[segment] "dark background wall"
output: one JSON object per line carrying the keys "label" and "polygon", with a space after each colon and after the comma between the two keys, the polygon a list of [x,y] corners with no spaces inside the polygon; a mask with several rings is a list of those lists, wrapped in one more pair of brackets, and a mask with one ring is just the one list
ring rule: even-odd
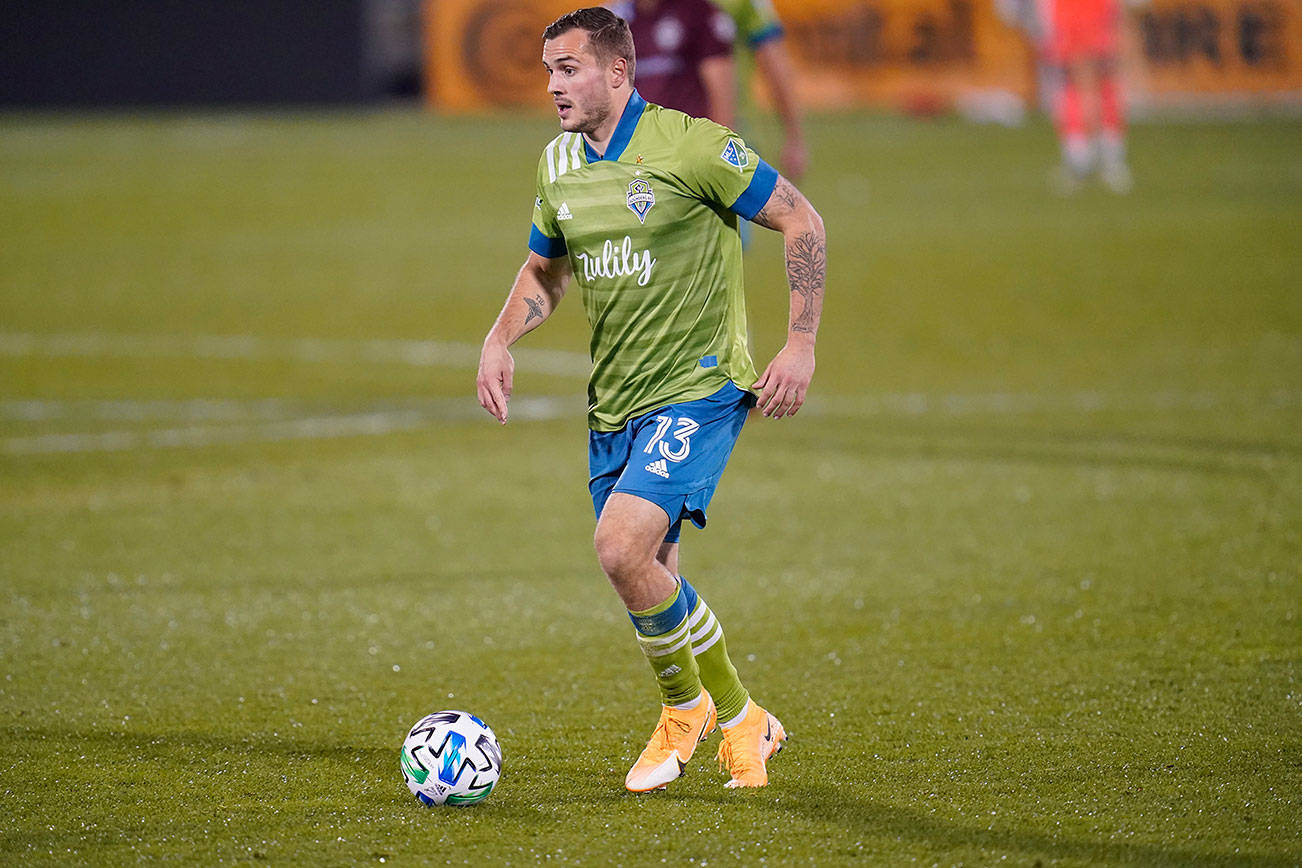
{"label": "dark background wall", "polygon": [[38,107],[213,105],[360,102],[393,94],[420,77],[408,71],[389,68],[395,55],[392,22],[414,8],[410,0],[79,0],[29,0],[5,5],[0,13],[0,105]]}

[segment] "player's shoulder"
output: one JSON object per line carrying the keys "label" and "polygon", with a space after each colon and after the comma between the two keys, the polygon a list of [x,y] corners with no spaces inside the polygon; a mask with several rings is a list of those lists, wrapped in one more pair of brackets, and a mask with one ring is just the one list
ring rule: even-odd
{"label": "player's shoulder", "polygon": [[677,110],[652,105],[645,118],[654,137],[641,140],[663,156],[661,165],[684,177],[703,177],[721,171],[744,170],[751,162],[747,145],[737,133],[707,118],[694,117]]}
{"label": "player's shoulder", "polygon": [[731,130],[707,118],[695,117],[675,109],[649,103],[644,116],[659,135],[682,141],[687,146],[717,140],[721,141],[729,136],[737,136]]}

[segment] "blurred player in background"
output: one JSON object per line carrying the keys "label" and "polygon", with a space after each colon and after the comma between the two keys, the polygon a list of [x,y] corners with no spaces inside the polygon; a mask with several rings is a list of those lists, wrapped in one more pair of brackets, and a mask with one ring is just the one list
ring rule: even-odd
{"label": "blurred player in background", "polygon": [[1027,30],[1037,44],[1041,61],[1045,67],[1062,159],[1054,180],[1063,191],[1074,191],[1095,171],[1106,186],[1118,193],[1128,192],[1133,184],[1126,156],[1127,119],[1120,72],[1121,0],[998,0],[999,10],[1004,19]]}
{"label": "blurred player in background", "polygon": [[737,76],[733,53],[733,42],[736,30],[731,18],[706,0],[626,0],[607,7],[628,22],[637,55],[636,88],[648,102],[681,111],[691,116],[707,118],[729,128],[736,128]]}
{"label": "blurred player in background", "polygon": [[[787,46],[785,33],[771,0],[710,0],[713,4],[729,14],[736,26],[736,42],[746,47],[753,56],[753,62],[763,78],[784,132],[784,141],[780,154],[779,164],[784,176],[798,181],[807,169],[809,157],[804,137],[799,107],[795,92],[796,73]],[[741,90],[748,89],[745,77],[746,68],[743,64]]]}
{"label": "blurred player in background", "polygon": [[[770,0],[622,0],[607,6],[629,22],[639,54],[637,87],[649,101],[699,117],[706,117],[732,129],[739,128],[739,94],[748,90],[748,74],[752,65],[759,69],[785,134],[779,164],[786,177],[797,181],[807,169],[808,156],[798,104],[794,92],[795,71],[785,42],[785,33]],[[743,46],[750,55],[745,64],[735,63],[736,55],[723,46]],[[725,14],[720,17],[711,7]]]}
{"label": "blurred player in background", "polygon": [[[705,528],[707,507],[751,407],[774,419],[792,415],[802,407],[815,367],[814,349],[825,282],[826,240],[822,220],[804,196],[727,128],[649,103],[633,88],[636,55],[628,25],[606,8],[594,7],[563,15],[544,32],[543,61],[563,133],[546,147],[539,163],[529,254],[496,321],[484,341],[477,381],[478,401],[505,425],[515,366],[508,347],[551,316],[571,280],[578,284],[592,331],[589,394],[589,487],[598,521],[594,540],[599,564],[630,614],[636,638],[654,673],[662,704],[658,726],[624,781],[634,793],[660,788],[677,778],[697,746],[717,725],[724,731],[718,759],[730,772],[729,788],[767,785],[767,762],[787,738],[779,720],[751,699],[729,657],[721,625],[705,601],[679,573],[679,532],[684,519]],[[791,305],[786,343],[760,376],[748,349],[739,218],[782,233]]]}

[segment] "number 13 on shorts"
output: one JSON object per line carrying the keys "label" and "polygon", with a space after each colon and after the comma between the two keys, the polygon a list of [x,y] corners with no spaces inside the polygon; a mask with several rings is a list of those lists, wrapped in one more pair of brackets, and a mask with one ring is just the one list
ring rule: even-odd
{"label": "number 13 on shorts", "polygon": [[[658,449],[661,456],[671,461],[680,462],[688,457],[690,450],[690,436],[700,428],[699,424],[687,417],[657,416],[655,420],[657,427],[655,433],[644,448],[645,453],[652,454]],[[666,438],[667,434],[680,445],[672,447]],[[669,431],[672,426],[674,429],[671,435]]]}

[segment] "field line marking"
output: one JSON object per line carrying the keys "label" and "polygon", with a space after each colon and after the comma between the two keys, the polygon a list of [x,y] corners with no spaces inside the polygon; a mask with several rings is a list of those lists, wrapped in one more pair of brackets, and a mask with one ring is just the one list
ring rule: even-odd
{"label": "field line marking", "polygon": [[[45,334],[0,332],[0,355],[54,357],[193,358],[246,361],[285,360],[313,363],[367,362],[474,370],[478,367],[479,347],[470,343],[425,340],[367,339],[268,338],[249,335],[215,335],[199,336],[72,333]],[[879,393],[857,396],[816,396],[807,407],[811,414],[857,416],[942,414],[951,416],[1059,411],[1087,413],[1114,411],[1213,410],[1231,408],[1292,409],[1302,405],[1302,392],[1280,389],[1266,395],[1204,391],[1163,390],[1147,394],[1085,390],[1057,392]],[[586,354],[561,350],[518,348],[512,350],[522,369],[564,377],[587,378],[591,368]]]}
{"label": "field line marking", "polygon": [[[1282,391],[1258,395],[1227,395],[1208,392],[1162,392],[1145,395],[1084,391],[1048,394],[1024,393],[881,393],[858,396],[813,396],[803,411],[809,415],[847,418],[993,415],[998,416],[1042,412],[1067,412],[1086,415],[1105,411],[1160,412],[1172,410],[1221,411],[1229,409],[1286,410],[1302,407],[1302,394]],[[64,420],[144,423],[163,421],[189,423],[212,422],[242,423],[279,421],[316,415],[335,416],[362,408],[338,403],[280,398],[117,399],[0,399],[0,422],[49,423]],[[440,419],[462,418],[446,409],[467,402],[468,398],[404,399],[375,401],[365,408],[367,412],[419,411]],[[522,400],[539,396],[521,396]]]}
{"label": "field line marking", "polygon": [[[62,420],[136,422],[181,421],[195,424],[102,432],[44,433],[0,439],[0,453],[17,456],[201,447],[275,441],[333,439],[356,436],[378,436],[479,419],[484,411],[470,397],[401,402],[358,412],[326,412],[307,403],[278,399],[203,399],[172,401],[146,400],[0,400],[0,422],[45,423]],[[1159,412],[1175,409],[1221,412],[1231,409],[1293,410],[1302,404],[1297,393],[1281,392],[1269,394],[1265,403],[1205,393],[1161,393],[1154,395],[1108,395],[1099,391],[1049,395],[1002,393],[956,395],[892,394],[814,399],[804,408],[807,415],[835,418],[1002,415],[1047,411],[1086,414],[1116,410]],[[519,396],[512,401],[511,416],[517,423],[582,417],[583,409],[578,396]]]}
{"label": "field line marking", "polygon": [[1302,392],[1279,389],[1261,394],[1202,391],[1163,390],[1149,393],[1088,390],[1055,392],[879,393],[856,396],[812,397],[806,408],[814,415],[852,417],[937,415],[953,417],[977,415],[999,416],[1049,412],[1067,412],[1085,415],[1117,411],[1150,413],[1183,410],[1213,412],[1229,410],[1291,410],[1302,406]]}
{"label": "field line marking", "polygon": [[[0,332],[0,355],[50,357],[190,358],[241,361],[286,360],[311,363],[350,363],[363,362],[475,370],[478,365],[480,346],[471,343],[427,340],[377,339],[270,338],[248,335],[143,335],[76,333],[45,334]],[[511,350],[521,365],[539,373],[565,377],[587,378],[591,366],[586,353],[536,348],[518,348]]]}
{"label": "field line marking", "polygon": [[[134,431],[115,431],[91,433],[51,433],[0,439],[0,452],[10,455],[45,455],[238,445],[249,443],[333,439],[357,436],[381,436],[426,428],[450,421],[462,421],[488,417],[473,399],[448,399],[431,407],[290,418],[251,424],[219,425],[195,425]],[[516,421],[542,421],[575,416],[582,410],[578,402],[550,397],[518,398],[512,404],[512,419]]]}

